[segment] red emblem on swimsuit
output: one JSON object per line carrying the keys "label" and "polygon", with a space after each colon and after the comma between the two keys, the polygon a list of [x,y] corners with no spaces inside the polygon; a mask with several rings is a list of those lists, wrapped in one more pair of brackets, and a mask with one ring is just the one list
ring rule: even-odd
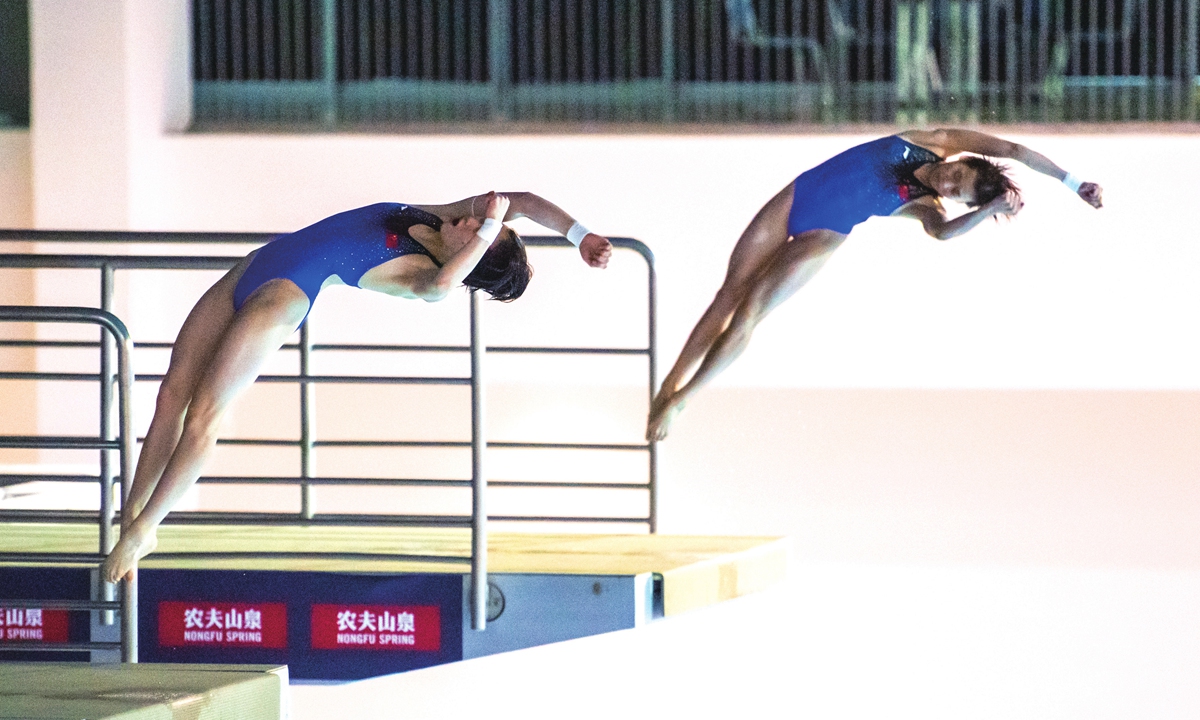
{"label": "red emblem on swimsuit", "polygon": [[[906,203],[910,200],[910,191],[908,186],[903,184],[898,186],[898,194],[901,200]],[[390,236],[389,241],[390,243]]]}
{"label": "red emblem on swimsuit", "polygon": [[394,249],[398,248],[399,242],[399,236],[395,233],[388,233],[386,237],[386,247],[390,249]]}

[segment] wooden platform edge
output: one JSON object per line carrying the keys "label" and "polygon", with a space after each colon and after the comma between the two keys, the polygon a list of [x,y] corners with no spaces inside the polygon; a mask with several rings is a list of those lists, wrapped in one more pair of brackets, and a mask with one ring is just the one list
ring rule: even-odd
{"label": "wooden platform edge", "polygon": [[96,719],[149,720],[166,717],[177,718],[260,720],[285,720],[290,717],[290,692],[287,666],[260,665],[134,664],[41,663],[0,663],[0,718],[30,720],[83,717]]}
{"label": "wooden platform edge", "polygon": [[707,606],[760,591],[786,578],[792,550],[792,540],[785,537],[740,552],[727,554],[663,572],[663,591],[664,615],[668,616]]}

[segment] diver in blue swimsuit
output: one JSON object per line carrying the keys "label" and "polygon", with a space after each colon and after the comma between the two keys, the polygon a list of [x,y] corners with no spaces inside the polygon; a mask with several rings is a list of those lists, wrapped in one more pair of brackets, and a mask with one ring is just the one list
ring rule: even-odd
{"label": "diver in blue swimsuit", "polygon": [[255,380],[263,363],[298,329],[324,286],[337,282],[406,298],[439,301],[460,285],[482,290],[496,300],[509,301],[521,296],[532,274],[520,237],[502,221],[523,217],[564,235],[576,245],[587,265],[605,268],[611,255],[611,242],[586,229],[560,208],[532,193],[487,194],[444,205],[423,206],[383,203],[346,211],[274,240],[245,258],[203,295],[182,326],[159,392],[155,413],[143,445],[126,506],[122,510],[122,536],[103,564],[102,575],[111,583],[125,576],[156,544],[156,529],[168,512],[195,481],[214,446],[221,417],[236,397]]}
{"label": "diver in blue swimsuit", "polygon": [[[443,263],[409,233],[412,227],[422,225],[434,231],[441,230],[442,220],[437,216],[413,206],[394,203],[381,203],[340,213],[272,241],[257,251],[234,287],[233,306],[236,312],[256,290],[272,280],[289,279],[308,297],[310,308],[325,283],[331,280],[358,287],[359,281],[366,272],[391,260],[413,254],[425,256],[439,269]],[[520,271],[523,261],[517,260],[514,281],[522,287],[510,291],[513,297],[518,296],[529,276]],[[501,294],[494,288],[487,288],[494,298]],[[483,287],[471,282],[469,274],[464,283],[470,286]],[[499,299],[513,299],[502,294]]]}
{"label": "diver in blue swimsuit", "polygon": [[[969,130],[943,129],[930,131],[910,131],[858,145],[801,174],[758,212],[733,249],[724,283],[694,329],[651,404],[647,428],[647,440],[661,440],[688,399],[739,356],[748,344],[753,329],[769,312],[800,289],[842,243],[854,227],[873,216],[898,216],[917,219],[930,236],[943,240],[962,234],[989,218],[1015,215],[1022,206],[1021,195],[1003,168],[986,157],[1009,158],[1063,182],[1084,201],[1099,209],[1103,190],[1096,183],[1082,182],[1030,148],[986,134]],[[972,210],[950,220],[939,201],[943,198],[967,204]],[[970,153],[962,158],[947,160],[962,153]]]}

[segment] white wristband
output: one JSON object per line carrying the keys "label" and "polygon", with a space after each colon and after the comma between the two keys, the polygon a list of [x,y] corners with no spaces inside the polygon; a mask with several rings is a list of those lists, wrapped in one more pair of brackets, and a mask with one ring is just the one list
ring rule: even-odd
{"label": "white wristband", "polygon": [[503,226],[501,221],[489,217],[484,219],[476,235],[490,246],[498,236],[500,231]]}
{"label": "white wristband", "polygon": [[578,247],[586,235],[590,234],[589,230],[577,222],[573,224],[566,234],[566,238],[574,245]]}
{"label": "white wristband", "polygon": [[1082,182],[1079,178],[1068,172],[1062,181],[1073,192],[1077,193],[1082,183]]}

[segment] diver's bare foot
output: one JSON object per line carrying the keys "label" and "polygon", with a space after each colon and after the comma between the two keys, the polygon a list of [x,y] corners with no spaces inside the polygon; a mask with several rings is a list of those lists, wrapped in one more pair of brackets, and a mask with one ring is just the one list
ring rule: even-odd
{"label": "diver's bare foot", "polygon": [[141,535],[130,530],[125,530],[117,544],[109,554],[101,567],[101,576],[106,582],[115,583],[123,578],[130,577],[138,560],[154,551],[157,545],[156,531],[152,530],[145,534]]}
{"label": "diver's bare foot", "polygon": [[685,405],[673,395],[672,397],[660,403],[656,402],[652,408],[648,421],[646,437],[647,441],[661,441],[667,437],[672,422]]}

